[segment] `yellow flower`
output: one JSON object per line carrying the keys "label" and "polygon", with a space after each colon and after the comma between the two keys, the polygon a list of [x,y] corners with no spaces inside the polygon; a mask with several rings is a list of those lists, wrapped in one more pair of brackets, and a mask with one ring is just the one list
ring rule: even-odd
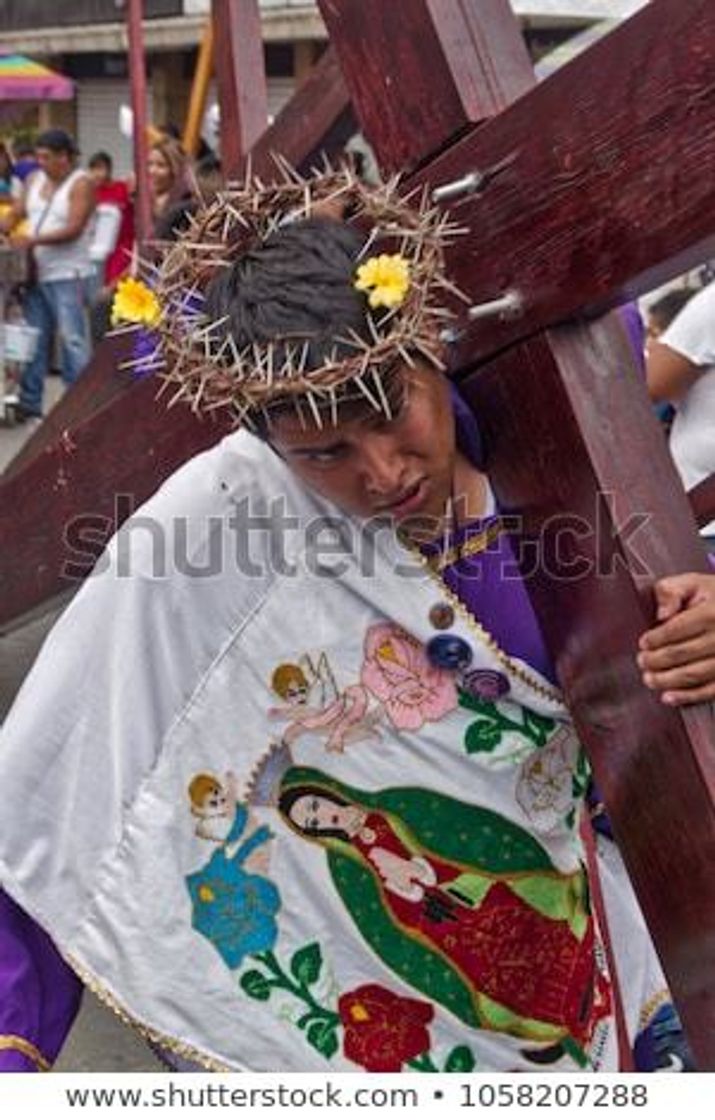
{"label": "yellow flower", "polygon": [[113,300],[111,314],[111,322],[113,327],[123,322],[140,323],[150,327],[155,325],[160,317],[161,309],[158,301],[153,291],[141,281],[133,278],[125,278],[119,282]]}
{"label": "yellow flower", "polygon": [[397,307],[402,303],[410,285],[409,262],[400,254],[389,255],[382,254],[370,258],[357,269],[357,278],[354,285],[357,290],[369,293],[368,301],[371,308],[385,307],[389,309]]}

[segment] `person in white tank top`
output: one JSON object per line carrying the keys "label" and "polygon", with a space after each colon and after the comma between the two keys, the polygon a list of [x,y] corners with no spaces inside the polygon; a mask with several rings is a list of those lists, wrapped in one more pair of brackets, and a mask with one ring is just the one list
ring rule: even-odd
{"label": "person in white tank top", "polygon": [[90,352],[87,312],[87,279],[92,273],[90,250],[92,235],[92,216],[96,206],[93,182],[85,172],[74,167],[77,150],[72,137],[61,129],[49,129],[38,137],[35,151],[39,169],[28,179],[24,194],[5,223],[27,218],[29,233],[15,242],[26,246],[32,253],[36,269],[36,282],[29,287],[24,303],[25,318],[39,333],[36,353],[23,371],[18,412],[19,420],[42,416],[44,385],[55,334],[59,337],[63,380],[68,384],[73,383],[88,363]]}

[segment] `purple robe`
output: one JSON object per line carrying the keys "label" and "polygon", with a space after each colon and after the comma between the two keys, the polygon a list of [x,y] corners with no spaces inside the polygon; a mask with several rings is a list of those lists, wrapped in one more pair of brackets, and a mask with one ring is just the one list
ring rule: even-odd
{"label": "purple robe", "polygon": [[72,1024],[80,1003],[82,985],[58,953],[47,934],[4,893],[0,890],[0,1072],[34,1072],[53,1063]]}

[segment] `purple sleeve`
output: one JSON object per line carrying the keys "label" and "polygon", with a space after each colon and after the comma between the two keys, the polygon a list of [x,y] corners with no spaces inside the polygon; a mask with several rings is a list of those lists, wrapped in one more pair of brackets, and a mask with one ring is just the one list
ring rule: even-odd
{"label": "purple sleeve", "polygon": [[642,317],[635,302],[629,302],[619,307],[618,311],[628,336],[639,371],[645,376],[645,329]]}
{"label": "purple sleeve", "polygon": [[0,1072],[35,1072],[52,1064],[57,1056],[78,1010],[82,987],[75,975],[62,959],[47,934],[0,889]]}

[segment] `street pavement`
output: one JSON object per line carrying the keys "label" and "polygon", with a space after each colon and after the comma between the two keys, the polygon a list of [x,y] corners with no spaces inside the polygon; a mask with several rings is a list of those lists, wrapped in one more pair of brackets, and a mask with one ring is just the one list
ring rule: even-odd
{"label": "street pavement", "polygon": [[[135,1032],[120,1022],[116,1015],[99,1003],[95,997],[86,992],[80,1014],[55,1067],[58,1072],[145,1072],[160,1071],[165,1068]],[[46,635],[60,612],[56,611],[8,634],[0,634],[0,721],[4,718]],[[0,426],[0,472],[5,468],[31,433],[32,428],[26,424],[13,427]],[[62,392],[61,382],[56,378],[48,378],[47,394],[50,405],[56,403]]]}

